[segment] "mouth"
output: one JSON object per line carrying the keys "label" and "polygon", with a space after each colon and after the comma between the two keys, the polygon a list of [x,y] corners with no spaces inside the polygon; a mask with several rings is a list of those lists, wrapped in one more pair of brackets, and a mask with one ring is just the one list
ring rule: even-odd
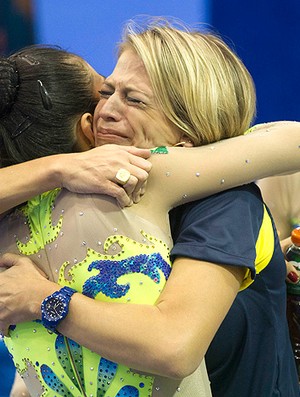
{"label": "mouth", "polygon": [[103,143],[103,142],[108,143],[123,144],[129,140],[129,139],[125,134],[118,131],[106,128],[101,128],[99,129],[98,129],[95,135],[96,140]]}

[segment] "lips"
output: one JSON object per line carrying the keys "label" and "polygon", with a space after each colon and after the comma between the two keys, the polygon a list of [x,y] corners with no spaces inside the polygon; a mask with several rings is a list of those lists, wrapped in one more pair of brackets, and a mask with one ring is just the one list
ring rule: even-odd
{"label": "lips", "polygon": [[96,139],[97,141],[113,143],[118,144],[124,144],[124,141],[128,141],[129,138],[124,133],[117,131],[113,129],[105,128],[99,128],[101,129],[97,129],[96,135]]}

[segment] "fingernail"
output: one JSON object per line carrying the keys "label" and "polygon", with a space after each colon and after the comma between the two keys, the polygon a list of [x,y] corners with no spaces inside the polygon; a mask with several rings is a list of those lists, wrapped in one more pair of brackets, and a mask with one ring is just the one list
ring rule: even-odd
{"label": "fingernail", "polygon": [[290,271],[292,272],[288,273],[287,277],[290,281],[295,283],[296,282],[299,280],[299,276],[294,271]]}

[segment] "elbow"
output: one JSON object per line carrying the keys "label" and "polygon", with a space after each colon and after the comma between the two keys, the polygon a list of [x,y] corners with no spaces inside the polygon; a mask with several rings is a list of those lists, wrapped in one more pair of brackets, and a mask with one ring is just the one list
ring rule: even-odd
{"label": "elbow", "polygon": [[177,379],[182,379],[190,375],[197,369],[201,362],[203,358],[203,354],[201,352],[197,352],[188,346],[188,344],[173,341],[173,342],[168,341],[161,349],[160,360],[160,375],[170,378]]}

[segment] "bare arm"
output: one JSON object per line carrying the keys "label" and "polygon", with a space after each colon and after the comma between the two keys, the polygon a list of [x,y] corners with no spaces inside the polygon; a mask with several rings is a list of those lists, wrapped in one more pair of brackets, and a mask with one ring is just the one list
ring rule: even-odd
{"label": "bare arm", "polygon": [[124,189],[116,184],[115,176],[119,168],[125,168],[134,176],[133,183],[135,183],[134,189],[129,185],[130,191],[138,192],[145,181],[151,168],[151,163],[146,160],[150,155],[150,151],[145,149],[139,149],[132,147],[122,147],[115,145],[105,145],[100,148],[96,148],[86,152],[70,154],[62,154],[38,159],[13,166],[0,169],[1,182],[0,197],[0,214],[16,206],[39,194],[57,187],[65,187],[71,191],[75,192],[96,193],[103,193],[117,198],[121,206],[130,205],[131,199]]}
{"label": "bare arm", "polygon": [[[298,143],[300,139],[300,122],[278,122],[262,125],[254,132],[248,135],[230,139],[202,147],[193,149],[171,148],[176,154],[173,159],[169,156],[152,156],[153,164],[157,165],[151,173],[156,173],[164,187],[166,209],[199,198],[245,183],[272,175],[295,172],[300,170],[299,150]],[[138,149],[131,147],[120,147],[113,145],[107,145],[84,153],[50,156],[0,170],[2,185],[0,192],[0,214],[38,194],[56,187],[65,187],[73,192],[96,193],[107,194],[117,198],[121,206],[129,205],[131,200],[123,189],[115,183],[115,176],[118,168],[126,168],[135,176],[137,185],[133,188],[129,185],[129,191],[135,195],[139,190],[146,179],[152,165],[144,159],[149,158],[149,151],[144,149]],[[134,201],[138,201],[138,197],[134,197]],[[173,190],[176,182],[176,191]]]}
{"label": "bare arm", "polygon": [[296,172],[300,170],[300,122],[277,122],[260,125],[252,132],[248,134],[197,148],[169,148],[170,155],[153,155],[151,159],[153,166],[147,187],[147,194],[156,189],[163,189],[164,193],[163,198],[166,210],[183,203],[208,196],[224,190],[270,176]]}
{"label": "bare arm", "polygon": [[[220,266],[215,264],[188,259],[176,259],[169,279],[156,305],[108,303],[96,301],[78,293],[72,296],[69,314],[57,329],[63,334],[111,360],[125,364],[136,369],[169,377],[182,378],[193,372],[199,365],[214,335],[233,302],[243,279],[244,271],[230,266]],[[0,263],[13,266],[0,276],[0,329],[4,330],[8,324],[41,318],[40,304],[43,299],[58,289],[58,285],[45,279],[34,267],[29,258],[6,254]],[[17,293],[8,299],[12,286]]]}

